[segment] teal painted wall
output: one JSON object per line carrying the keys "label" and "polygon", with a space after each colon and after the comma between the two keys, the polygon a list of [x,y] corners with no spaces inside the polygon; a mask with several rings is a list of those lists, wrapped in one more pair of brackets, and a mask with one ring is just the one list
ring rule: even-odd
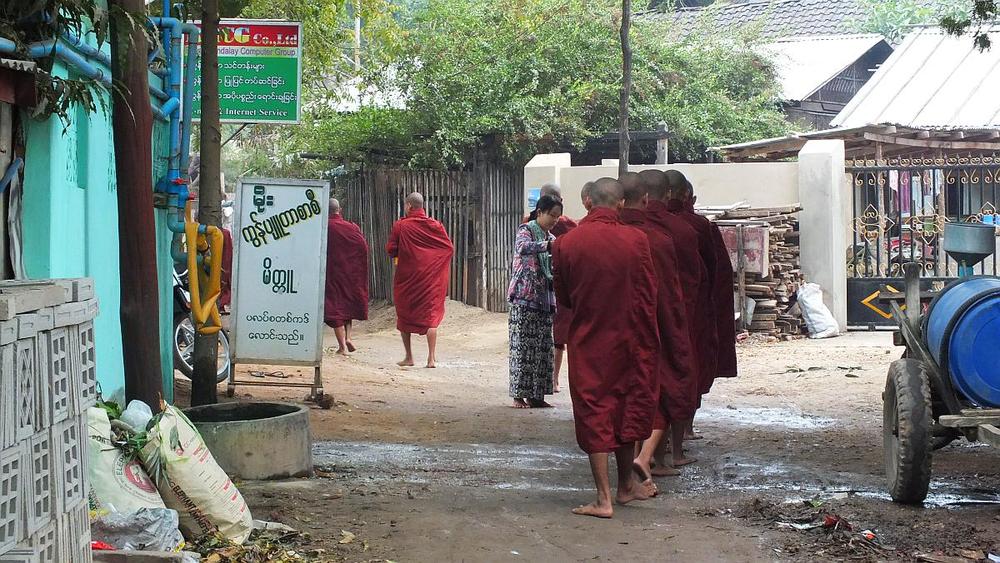
{"label": "teal painted wall", "polygon": [[[33,119],[24,111],[21,115],[25,138],[24,197],[23,201],[24,261],[29,278],[93,277],[100,304],[100,313],[95,322],[98,377],[104,397],[123,395],[124,385],[120,315],[120,284],[117,194],[109,97],[104,95],[106,111],[99,106],[96,112],[89,114],[81,108],[75,109],[68,127],[57,116],[44,120]],[[170,233],[166,228],[166,211],[156,210],[159,280],[162,375],[166,400],[173,400],[171,262],[169,254]],[[166,171],[166,123],[157,121],[154,128],[154,179]],[[69,70],[58,61],[52,73],[63,78],[69,76]]]}
{"label": "teal painted wall", "polygon": [[[111,397],[123,392],[122,339],[119,319],[118,210],[109,105],[106,112],[100,108],[92,115],[78,108],[67,128],[56,116],[41,122],[22,113],[25,135],[24,203],[22,219],[24,234],[23,256],[27,275],[32,278],[93,277],[100,304],[100,313],[95,322],[95,336],[98,379],[104,396]],[[54,73],[66,78],[66,68],[56,66]]]}

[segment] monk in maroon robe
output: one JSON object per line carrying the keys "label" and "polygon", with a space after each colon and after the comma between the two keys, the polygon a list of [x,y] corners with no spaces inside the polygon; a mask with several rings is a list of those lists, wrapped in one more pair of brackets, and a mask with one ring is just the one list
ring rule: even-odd
{"label": "monk in maroon robe", "polygon": [[647,221],[648,186],[637,173],[627,173],[620,180],[624,187],[625,199],[620,215],[623,222],[643,230],[649,242],[658,281],[657,292],[657,319],[660,336],[659,367],[657,374],[658,408],[654,416],[652,436],[644,442],[635,462],[644,477],[674,475],[680,475],[675,468],[690,463],[690,459],[684,458],[682,448],[675,448],[671,466],[666,465],[661,457],[654,473],[652,469],[653,458],[668,426],[671,433],[671,443],[681,444],[688,420],[694,417],[695,404],[692,386],[697,384],[697,374],[694,370],[687,316],[675,244],[669,233]]}
{"label": "monk in maroon robe", "polygon": [[[671,421],[671,430],[677,423],[688,432],[697,407],[700,394],[701,347],[704,336],[701,332],[704,328],[701,318],[711,305],[711,295],[707,269],[699,252],[697,231],[681,218],[669,212],[667,205],[668,197],[668,179],[663,171],[647,170],[639,174],[648,191],[647,223],[670,235],[677,253],[678,269],[684,302],[692,361],[689,366],[690,374],[677,382],[687,400],[683,404],[682,411],[687,418]],[[677,475],[667,465],[662,447],[666,443],[661,440],[661,447],[656,450],[654,458],[657,467],[653,469],[653,475]],[[685,465],[696,460],[684,456],[682,443],[671,440],[672,465]]]}
{"label": "monk in maroon robe", "polygon": [[589,213],[579,226],[554,242],[552,255],[555,290],[559,304],[573,308],[569,337],[569,378],[577,442],[588,455],[598,494],[597,502],[573,509],[574,514],[610,518],[613,514],[608,465],[610,453],[615,453],[618,481],[616,501],[620,504],[648,498],[657,492],[651,480],[639,481],[633,461],[636,443],[650,437],[655,406],[654,386],[658,361],[659,339],[656,314],[656,276],[647,238],[640,230],[621,224],[618,214],[623,198],[622,186],[613,179],[604,178],[584,187],[584,204]]}
{"label": "monk in maroon robe", "polygon": [[[554,358],[553,371],[553,391],[556,393],[560,392],[559,377],[561,371],[568,338],[570,321],[572,317],[572,312],[568,307],[558,306],[553,319]],[[578,226],[577,222],[563,214],[549,233],[558,238]],[[554,197],[562,201],[561,189],[556,184],[548,183],[540,187],[540,197],[547,195]],[[528,222],[527,215],[523,222]]]}
{"label": "monk in maroon robe", "polygon": [[233,241],[230,229],[222,227],[223,239],[222,262],[222,268],[220,282],[220,296],[217,302],[220,312],[228,309],[231,303],[233,248]]}
{"label": "monk in maroon robe", "polygon": [[710,346],[701,371],[700,394],[707,394],[718,377],[735,377],[737,373],[733,283],[733,270],[728,250],[717,226],[709,220],[694,212],[695,197],[691,183],[679,172],[669,170],[668,174],[672,187],[668,207],[672,212],[683,219],[697,231],[699,236],[699,251],[706,265],[711,291],[713,309],[711,316],[706,318],[707,330],[711,335],[705,343]]}
{"label": "monk in maroon robe", "polygon": [[355,224],[342,219],[339,201],[331,198],[329,205],[324,321],[334,329],[338,343],[338,354],[345,355],[356,350],[351,337],[352,325],[353,320],[367,320],[369,299],[368,277],[369,247],[359,227]]}
{"label": "monk in maroon robe", "polygon": [[414,366],[411,342],[411,334],[427,335],[428,345],[428,368],[436,367],[437,328],[443,319],[449,283],[450,263],[455,249],[443,225],[425,214],[423,195],[414,192],[405,199],[405,217],[394,224],[386,248],[387,252],[396,262],[393,293],[397,317],[397,329],[401,332],[406,357],[397,365]]}

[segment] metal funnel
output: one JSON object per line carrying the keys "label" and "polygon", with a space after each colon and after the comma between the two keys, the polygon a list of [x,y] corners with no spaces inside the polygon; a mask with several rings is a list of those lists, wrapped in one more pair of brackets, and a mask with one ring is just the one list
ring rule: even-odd
{"label": "metal funnel", "polygon": [[946,253],[960,264],[970,268],[978,264],[987,257],[995,253],[996,249],[996,226],[980,223],[956,223],[946,223],[944,230],[943,248]]}

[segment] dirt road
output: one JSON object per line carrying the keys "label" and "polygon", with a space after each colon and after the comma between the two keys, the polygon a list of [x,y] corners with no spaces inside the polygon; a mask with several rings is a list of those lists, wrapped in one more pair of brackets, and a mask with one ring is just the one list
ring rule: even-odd
{"label": "dirt road", "polygon": [[[313,535],[311,546],[333,561],[397,561],[911,561],[920,553],[975,556],[1000,553],[1000,479],[997,475],[997,451],[958,442],[936,454],[931,497],[924,508],[901,507],[889,502],[884,490],[881,465],[881,392],[888,363],[899,355],[887,333],[854,333],[836,339],[775,344],[749,343],[740,346],[741,378],[717,382],[695,424],[706,439],[691,444],[689,452],[700,460],[680,477],[659,480],[662,495],[648,502],[618,508],[611,522],[572,516],[568,509],[591,500],[594,494],[587,462],[575,444],[568,393],[557,394],[550,410],[508,409],[506,318],[451,303],[441,336],[439,369],[397,368],[401,353],[391,311],[377,311],[355,339],[360,350],[351,358],[329,356],[324,368],[325,386],[339,402],[331,411],[313,410],[312,427],[319,478],[241,485],[256,517],[281,521]],[[854,527],[800,531],[779,525],[821,519],[823,514],[835,514]],[[298,400],[299,391],[252,389],[253,398]],[[873,531],[875,541],[863,540],[859,531]]]}

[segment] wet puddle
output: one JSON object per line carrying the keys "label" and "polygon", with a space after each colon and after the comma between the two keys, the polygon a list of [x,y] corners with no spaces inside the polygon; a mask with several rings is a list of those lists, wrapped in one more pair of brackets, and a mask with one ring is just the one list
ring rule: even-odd
{"label": "wet puddle", "polygon": [[714,423],[743,426],[755,426],[806,431],[823,429],[835,425],[835,420],[828,418],[805,414],[788,409],[748,407],[742,406],[738,408],[732,407],[718,407],[706,406],[699,411],[699,419],[710,420]]}
{"label": "wet puddle", "polygon": [[[414,445],[365,442],[321,442],[314,445],[314,464],[325,471],[359,483],[379,484],[390,482],[428,486],[439,489],[461,487],[507,491],[589,491],[593,489],[585,458],[577,449],[551,446],[518,446],[479,444],[441,445]],[[830,500],[854,497],[879,502],[890,502],[882,476],[834,471],[731,453],[722,456],[713,464],[696,464],[687,468],[681,477],[659,482],[665,492],[691,498],[719,492],[741,493],[782,497],[791,502],[814,499]],[[961,482],[935,479],[925,506],[943,508],[1000,503],[1000,494]]]}

